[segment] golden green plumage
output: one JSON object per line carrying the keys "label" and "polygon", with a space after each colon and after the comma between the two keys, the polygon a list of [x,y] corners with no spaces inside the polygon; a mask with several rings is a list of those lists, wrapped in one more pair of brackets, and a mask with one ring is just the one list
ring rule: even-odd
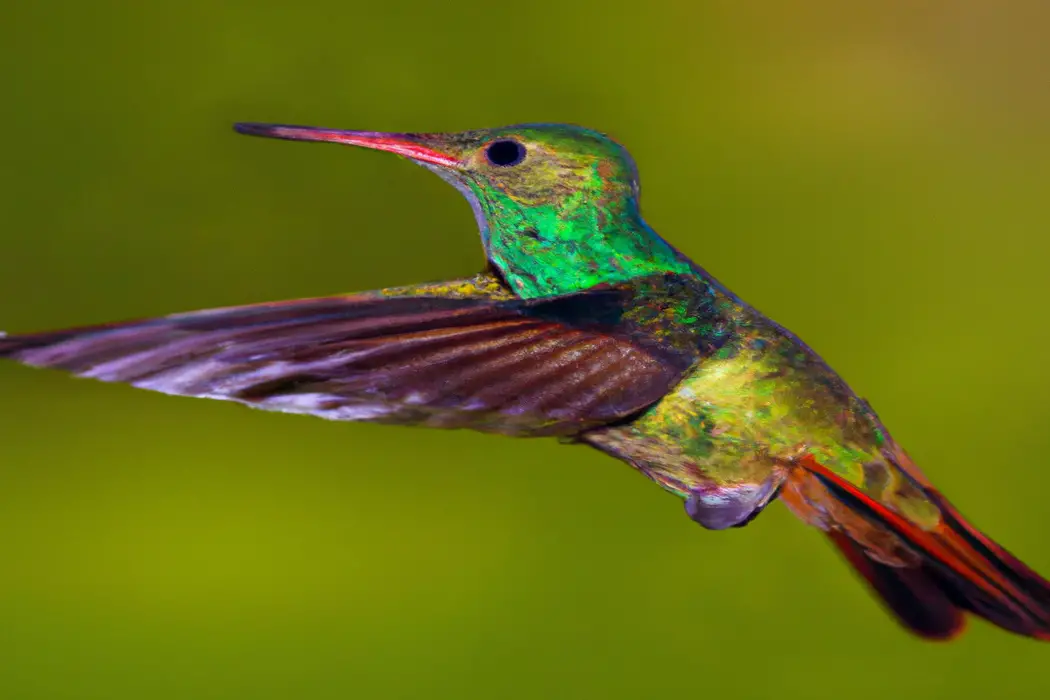
{"label": "golden green plumage", "polygon": [[585,440],[628,460],[668,490],[682,497],[711,484],[724,488],[747,486],[770,479],[784,480],[792,464],[807,454],[875,499],[909,514],[925,527],[936,524],[939,513],[882,455],[891,439],[873,411],[819,357],[792,334],[744,305],[734,308],[732,339],[704,361],[653,407],[631,423],[590,432]]}

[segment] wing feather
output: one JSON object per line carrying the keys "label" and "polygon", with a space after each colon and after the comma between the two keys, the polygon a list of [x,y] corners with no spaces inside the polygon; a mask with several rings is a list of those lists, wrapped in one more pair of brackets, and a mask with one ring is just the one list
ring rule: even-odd
{"label": "wing feather", "polygon": [[598,288],[567,297],[540,300],[422,295],[407,288],[402,296],[381,292],[216,309],[144,320],[0,338],[0,354],[31,366],[59,368],[81,376],[171,394],[234,401],[262,409],[315,415],[331,419],[465,428],[518,435],[566,435],[626,417],[659,400],[678,380],[693,358],[679,349],[661,346],[625,320],[625,311],[638,300],[630,286]]}

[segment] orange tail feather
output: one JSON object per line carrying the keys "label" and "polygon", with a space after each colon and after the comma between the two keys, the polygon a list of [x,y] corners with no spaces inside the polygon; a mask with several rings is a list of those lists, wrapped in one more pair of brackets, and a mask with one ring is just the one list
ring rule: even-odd
{"label": "orange tail feather", "polygon": [[897,566],[885,563],[849,535],[848,529],[834,529],[829,532],[831,539],[854,567],[871,585],[902,624],[917,634],[930,639],[949,639],[962,631],[966,625],[963,613],[972,613],[1016,634],[1050,641],[1050,583],[964,520],[957,510],[933,489],[922,487],[927,496],[941,511],[942,521],[935,529],[925,530],[868,496],[852,484],[808,457],[802,464],[810,476],[818,480],[832,497],[870,525],[893,534],[916,555],[914,564]]}
{"label": "orange tail feather", "polygon": [[876,561],[868,556],[863,548],[840,531],[830,531],[830,538],[857,572],[865,578],[887,607],[905,627],[917,634],[930,640],[947,640],[955,637],[965,629],[965,615],[942,590],[935,578],[926,568],[893,567]]}

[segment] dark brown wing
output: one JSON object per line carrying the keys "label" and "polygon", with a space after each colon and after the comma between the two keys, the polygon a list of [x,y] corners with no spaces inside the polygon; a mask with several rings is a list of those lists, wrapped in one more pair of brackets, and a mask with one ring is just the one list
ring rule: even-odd
{"label": "dark brown wing", "polygon": [[433,297],[405,287],[398,296],[375,293],[217,309],[148,320],[0,338],[0,355],[34,366],[60,368],[82,376],[171,394],[236,401],[261,409],[318,415],[329,419],[466,428],[517,435],[565,435],[620,419],[657,401],[679,378],[692,359],[637,336],[621,319],[634,298],[629,287],[599,289],[545,300]]}

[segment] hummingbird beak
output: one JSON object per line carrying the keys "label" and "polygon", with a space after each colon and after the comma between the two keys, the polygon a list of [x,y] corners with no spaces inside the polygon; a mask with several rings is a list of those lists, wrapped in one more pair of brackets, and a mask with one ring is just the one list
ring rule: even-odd
{"label": "hummingbird beak", "polygon": [[429,139],[423,135],[326,129],[299,126],[252,123],[238,123],[233,126],[237,132],[249,135],[288,140],[330,142],[367,148],[393,153],[413,160],[422,164],[428,164],[456,170],[462,169],[463,165],[459,159],[428,144]]}

